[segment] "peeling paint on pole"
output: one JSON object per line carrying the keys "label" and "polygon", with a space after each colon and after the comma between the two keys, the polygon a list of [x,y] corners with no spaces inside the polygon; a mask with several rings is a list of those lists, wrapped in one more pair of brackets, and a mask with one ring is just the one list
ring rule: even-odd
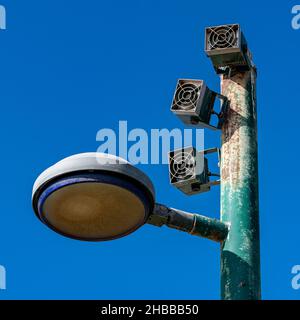
{"label": "peeling paint on pole", "polygon": [[229,98],[230,106],[227,117],[222,130],[221,173],[221,220],[230,224],[230,230],[226,241],[222,244],[221,265],[221,293],[223,299],[244,300],[261,298],[260,283],[260,259],[259,226],[258,181],[257,136],[256,101],[255,85],[256,81],[256,69],[249,71],[235,74],[230,77],[223,75],[221,79],[222,94]]}

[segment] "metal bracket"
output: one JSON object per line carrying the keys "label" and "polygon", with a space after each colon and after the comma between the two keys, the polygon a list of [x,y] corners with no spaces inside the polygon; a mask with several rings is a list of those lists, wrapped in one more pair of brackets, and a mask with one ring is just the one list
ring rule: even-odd
{"label": "metal bracket", "polygon": [[220,112],[216,112],[213,108],[212,113],[213,114],[217,115],[219,121],[218,122],[217,126],[208,125],[210,126],[208,127],[215,129],[213,130],[218,130],[222,129],[223,124],[225,120],[226,115],[228,110],[229,105],[229,101],[227,97],[221,94],[214,92],[215,98],[218,98],[221,102],[221,108]]}
{"label": "metal bracket", "polygon": [[171,228],[186,232],[192,235],[203,237],[217,242],[221,242],[226,239],[229,231],[229,225],[218,220],[207,217],[201,215],[190,213],[175,209],[167,207],[164,205],[156,204],[152,214],[148,219],[147,223],[158,227],[161,227],[165,225]]}
{"label": "metal bracket", "polygon": [[228,79],[237,74],[244,73],[253,69],[256,70],[256,67],[253,61],[252,54],[249,50],[248,48],[247,50],[244,54],[244,57],[246,61],[246,65],[231,65],[220,67],[216,67],[214,68],[217,74],[222,75],[223,75],[226,80],[226,78]]}
{"label": "metal bracket", "polygon": [[[211,148],[201,151],[197,152],[200,154],[203,153],[205,155],[216,153],[218,154],[218,167],[220,167],[220,155],[221,151],[220,148],[214,147],[215,148]],[[204,186],[206,186],[208,187],[220,185],[221,181],[219,178],[218,180],[215,180],[211,181]],[[215,173],[209,172],[209,176],[212,177],[218,177],[220,178],[220,174],[219,173]]]}

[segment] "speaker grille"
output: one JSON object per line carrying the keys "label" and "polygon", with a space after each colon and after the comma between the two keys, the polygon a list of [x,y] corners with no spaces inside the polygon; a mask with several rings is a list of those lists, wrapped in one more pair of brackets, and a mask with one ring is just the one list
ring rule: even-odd
{"label": "speaker grille", "polygon": [[193,148],[189,149],[186,149],[170,152],[169,165],[169,169],[170,173],[171,183],[174,183],[182,181],[192,179],[195,175],[195,169],[196,165],[195,152]]}
{"label": "speaker grille", "polygon": [[202,86],[202,81],[195,81],[191,82],[187,80],[179,80],[176,90],[172,106],[172,110],[176,110],[187,111],[195,109],[199,98]]}
{"label": "speaker grille", "polygon": [[237,48],[239,45],[239,26],[237,25],[225,25],[216,27],[209,28],[207,29],[206,42],[207,50],[216,50],[220,49]]}

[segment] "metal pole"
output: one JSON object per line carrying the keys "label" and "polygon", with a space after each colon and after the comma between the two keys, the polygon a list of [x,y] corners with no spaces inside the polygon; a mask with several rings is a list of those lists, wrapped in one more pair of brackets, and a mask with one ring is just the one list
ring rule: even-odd
{"label": "metal pole", "polygon": [[228,300],[253,300],[261,298],[260,279],[260,257],[259,224],[258,183],[257,133],[256,96],[255,88],[256,80],[256,70],[253,66],[251,71],[241,72],[230,75],[221,75],[221,82],[222,94],[228,98],[230,102],[229,110],[222,129],[221,172],[221,221],[225,222],[230,224],[229,234],[221,246],[221,298]]}

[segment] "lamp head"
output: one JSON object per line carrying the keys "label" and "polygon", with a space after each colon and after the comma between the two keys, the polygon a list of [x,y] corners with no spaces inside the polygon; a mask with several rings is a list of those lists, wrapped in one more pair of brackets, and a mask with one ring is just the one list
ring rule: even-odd
{"label": "lamp head", "polygon": [[116,239],[129,234],[145,224],[153,210],[155,199],[154,188],[149,178],[142,172],[121,158],[101,153],[83,153],[66,158],[44,171],[37,179],[33,187],[32,200],[34,210],[39,219],[50,228],[63,235],[74,239],[90,241],[100,241]]}

